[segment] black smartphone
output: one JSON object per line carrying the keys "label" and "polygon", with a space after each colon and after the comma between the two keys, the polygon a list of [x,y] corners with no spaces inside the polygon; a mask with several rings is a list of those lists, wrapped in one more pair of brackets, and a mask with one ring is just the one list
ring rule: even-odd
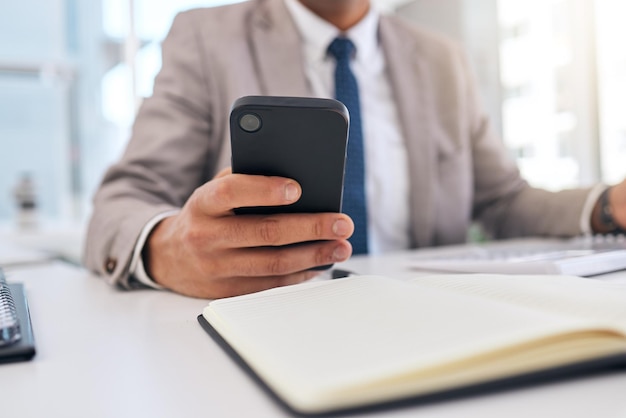
{"label": "black smartphone", "polygon": [[[247,96],[234,101],[230,116],[230,124],[233,173],[287,177],[295,180],[301,185],[302,193],[301,198],[293,204],[284,206],[237,208],[235,214],[305,213],[341,212],[344,176],[349,126],[349,112],[341,102],[331,99],[263,96]],[[314,267],[313,270],[328,270],[332,265]]]}
{"label": "black smartphone", "polygon": [[232,155],[232,171],[236,173],[285,177],[296,180],[302,187],[301,199],[291,205],[271,207],[249,207],[236,209],[237,214],[304,213],[341,212],[344,173],[349,127],[349,112],[341,102],[331,99],[263,96],[247,96],[234,101],[230,116],[230,124]]}

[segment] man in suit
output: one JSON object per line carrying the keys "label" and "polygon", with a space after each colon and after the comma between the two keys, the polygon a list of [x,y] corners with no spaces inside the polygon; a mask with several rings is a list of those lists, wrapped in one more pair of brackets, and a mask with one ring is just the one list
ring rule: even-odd
{"label": "man in suit", "polygon": [[283,178],[231,174],[228,121],[229,108],[238,97],[249,95],[304,96],[334,96],[333,74],[340,61],[328,52],[334,38],[349,39],[353,48],[349,65],[358,83],[364,152],[369,252],[378,252],[464,242],[471,220],[478,220],[491,235],[498,238],[529,235],[571,236],[586,232],[608,232],[626,226],[626,182],[609,189],[604,186],[554,193],[530,187],[523,179],[498,138],[494,136],[483,113],[463,54],[449,41],[415,28],[393,17],[382,16],[365,0],[255,0],[231,6],[190,11],[177,16],[163,47],[163,66],[155,84],[153,97],[146,99],[137,116],[131,141],[122,160],[108,171],[97,194],[85,252],[86,266],[122,287],[152,286],[198,297],[214,298],[246,293],[307,280],[316,274],[310,268],[347,260],[353,251],[349,240],[356,226],[347,214],[286,214],[269,216],[233,215],[234,207],[287,205],[299,199],[301,189],[295,181]]}

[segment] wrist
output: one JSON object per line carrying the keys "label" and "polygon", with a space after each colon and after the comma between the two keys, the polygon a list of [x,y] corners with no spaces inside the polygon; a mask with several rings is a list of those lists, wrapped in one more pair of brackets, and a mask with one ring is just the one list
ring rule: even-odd
{"label": "wrist", "polygon": [[602,192],[594,209],[592,217],[593,217],[592,222],[594,232],[606,234],[626,234],[626,230],[619,225],[615,219],[614,212],[610,199],[611,186]]}
{"label": "wrist", "polygon": [[168,224],[173,221],[173,217],[167,217],[156,224],[148,236],[146,243],[142,251],[141,256],[145,271],[150,278],[158,285],[165,286],[161,279],[168,274],[164,270],[168,265],[168,257],[170,250],[168,245],[170,241],[168,237]]}

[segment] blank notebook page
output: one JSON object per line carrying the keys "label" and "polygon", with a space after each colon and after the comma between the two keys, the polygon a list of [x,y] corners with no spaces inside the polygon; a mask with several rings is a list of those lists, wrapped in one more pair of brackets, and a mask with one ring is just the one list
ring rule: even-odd
{"label": "blank notebook page", "polygon": [[393,377],[413,369],[428,369],[455,359],[463,359],[486,352],[493,352],[520,342],[545,338],[552,334],[575,332],[593,325],[592,321],[535,310],[526,307],[397,280],[372,276],[362,276],[335,281],[320,282],[275,289],[250,295],[213,301],[202,314],[266,381],[275,390],[305,404],[313,399],[332,398],[334,392],[350,385],[357,387],[365,380],[372,381]]}

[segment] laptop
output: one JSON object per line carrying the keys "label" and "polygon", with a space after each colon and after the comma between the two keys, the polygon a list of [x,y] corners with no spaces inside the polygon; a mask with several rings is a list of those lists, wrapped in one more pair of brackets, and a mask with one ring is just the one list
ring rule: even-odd
{"label": "laptop", "polygon": [[410,261],[410,265],[413,269],[436,272],[515,274],[558,274],[588,277],[626,269],[626,239],[625,235],[611,236],[587,236],[568,239],[525,239],[442,248],[414,256]]}

